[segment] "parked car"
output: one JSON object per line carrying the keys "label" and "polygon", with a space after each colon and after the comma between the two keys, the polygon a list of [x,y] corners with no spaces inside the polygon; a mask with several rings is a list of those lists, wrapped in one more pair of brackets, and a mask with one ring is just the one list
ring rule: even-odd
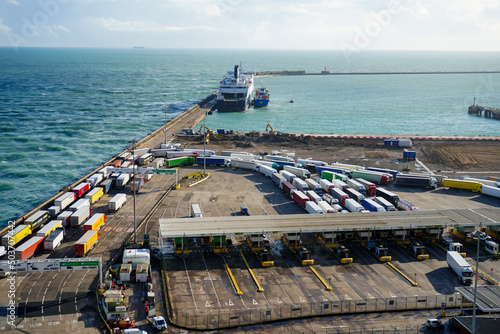
{"label": "parked car", "polygon": [[437,319],[433,318],[434,319],[428,319],[426,323],[426,327],[428,328],[443,329],[444,329],[445,325],[443,322]]}

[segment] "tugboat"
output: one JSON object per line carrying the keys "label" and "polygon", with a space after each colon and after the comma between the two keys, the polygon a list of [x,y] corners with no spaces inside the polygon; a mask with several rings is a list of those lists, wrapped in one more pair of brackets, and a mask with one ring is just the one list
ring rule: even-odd
{"label": "tugboat", "polygon": [[242,71],[237,64],[233,71],[229,71],[224,79],[220,82],[220,86],[217,98],[216,108],[220,112],[229,112],[246,111],[251,103],[253,88],[254,88],[253,81],[254,72]]}
{"label": "tugboat", "polygon": [[261,81],[261,86],[260,88],[255,90],[255,97],[253,101],[254,105],[255,108],[266,107],[268,106],[270,101],[269,99],[270,97],[269,92],[265,87],[264,89],[263,84]]}

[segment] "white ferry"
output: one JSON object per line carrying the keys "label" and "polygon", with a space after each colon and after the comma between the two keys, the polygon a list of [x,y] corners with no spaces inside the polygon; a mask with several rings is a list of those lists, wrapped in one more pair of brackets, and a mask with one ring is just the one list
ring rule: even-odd
{"label": "white ferry", "polygon": [[252,99],[254,72],[242,71],[236,64],[233,71],[228,71],[227,75],[220,83],[220,87],[218,92],[216,108],[220,112],[230,112],[243,111],[247,110],[251,103]]}

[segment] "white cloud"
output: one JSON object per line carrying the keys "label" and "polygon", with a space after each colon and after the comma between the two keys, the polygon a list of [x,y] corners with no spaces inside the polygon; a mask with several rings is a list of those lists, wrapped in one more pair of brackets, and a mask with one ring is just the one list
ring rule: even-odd
{"label": "white cloud", "polygon": [[66,27],[62,25],[57,25],[53,26],[53,28],[69,34],[71,34],[71,31]]}
{"label": "white cloud", "polygon": [[7,5],[8,4],[15,5],[19,5],[19,2],[15,0],[6,0]]}
{"label": "white cloud", "polygon": [[184,27],[170,26],[166,26],[162,25],[152,22],[130,21],[122,21],[112,18],[97,18],[97,21],[106,29],[111,31],[132,32],[158,32],[173,31],[196,30],[215,30],[215,28],[208,26],[190,26]]}
{"label": "white cloud", "polygon": [[0,33],[4,33],[7,34],[11,32],[13,30],[10,27],[4,24],[3,23],[3,19],[0,18]]}

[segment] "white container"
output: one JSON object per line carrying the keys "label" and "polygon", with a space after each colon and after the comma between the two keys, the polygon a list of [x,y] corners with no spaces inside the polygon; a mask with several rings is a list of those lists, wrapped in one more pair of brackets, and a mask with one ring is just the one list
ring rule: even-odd
{"label": "white container", "polygon": [[75,194],[72,192],[66,192],[55,200],[54,203],[55,206],[59,206],[61,210],[63,210],[73,203],[75,199]]}
{"label": "white container", "polygon": [[292,180],[297,177],[296,175],[290,172],[285,170],[281,170],[280,173],[282,175],[286,178],[287,182],[288,182],[292,183],[293,181]]}
{"label": "white container", "polygon": [[60,213],[59,213],[57,217],[57,221],[58,220],[62,221],[62,226],[65,227],[69,225],[70,221],[70,217],[73,213],[73,211],[64,211]]}
{"label": "white container", "polygon": [[191,216],[197,218],[201,218],[202,216],[202,212],[200,207],[199,204],[191,204]]}
{"label": "white container", "polygon": [[338,188],[344,190],[348,188],[348,185],[344,182],[340,180],[336,179],[333,179],[332,182],[335,186],[335,188]]}
{"label": "white container", "polygon": [[116,187],[121,187],[121,188],[125,187],[125,185],[129,182],[130,178],[130,174],[126,173],[123,173],[119,175],[116,180]]}
{"label": "white container", "polygon": [[259,171],[264,175],[270,178],[271,178],[273,173],[277,173],[277,170],[271,167],[266,166],[264,165],[260,165],[259,167]]}
{"label": "white container", "polygon": [[115,212],[119,210],[123,205],[126,202],[127,198],[126,194],[120,193],[118,194],[116,194],[108,203],[108,210],[112,212]]}
{"label": "white container", "polygon": [[348,179],[346,182],[348,186],[354,189],[362,194],[366,196],[366,188],[359,182],[353,179]]}
{"label": "white container", "polygon": [[304,178],[309,178],[311,174],[307,169],[284,165],[283,168],[283,170],[287,171],[299,177]]}
{"label": "white container", "polygon": [[126,264],[121,264],[119,272],[119,279],[123,282],[130,282],[131,278],[132,266],[132,264],[128,263],[124,263]]}
{"label": "white container", "polygon": [[320,179],[320,186],[323,188],[321,189],[327,193],[330,193],[330,189],[334,188],[336,186],[333,183],[328,180],[324,179]]}
{"label": "white container", "polygon": [[323,189],[322,191],[322,187],[319,184],[319,183],[314,180],[310,178],[306,178],[304,181],[306,182],[310,190],[311,190],[315,191],[318,195],[322,195]]}
{"label": "white container", "polygon": [[70,225],[76,227],[77,227],[84,223],[90,216],[90,207],[85,206],[80,208],[76,211],[70,216]]}
{"label": "white container", "polygon": [[324,212],[316,203],[311,201],[307,201],[305,204],[305,208],[308,213],[313,214],[324,214]]}
{"label": "white container", "polygon": [[60,206],[55,205],[48,208],[48,210],[49,214],[51,218],[55,218],[59,213],[61,209]]}
{"label": "white container", "polygon": [[236,168],[246,169],[254,171],[258,170],[257,169],[257,165],[255,162],[240,160],[236,159],[232,159],[230,163],[230,166]]}
{"label": "white container", "polygon": [[316,203],[322,201],[322,198],[315,192],[311,190],[306,190],[305,193],[310,199],[310,200],[315,202]]}
{"label": "white container", "polygon": [[69,207],[69,210],[73,212],[75,212],[79,209],[83,207],[90,207],[90,202],[89,200],[85,198],[81,198]]}
{"label": "white container", "polygon": [[[260,160],[262,159],[258,156],[257,156],[250,154],[233,153],[231,154],[230,155],[231,159],[237,159],[245,161]],[[222,155],[224,155],[223,153]]]}
{"label": "white container", "polygon": [[318,204],[318,206],[322,209],[324,213],[335,213],[336,211],[332,206],[325,201],[320,201],[316,203]]}
{"label": "white container", "polygon": [[386,211],[396,211],[396,209],[393,204],[392,204],[384,198],[382,197],[375,197],[374,200],[376,202],[384,207]]}
{"label": "white container", "polygon": [[163,166],[165,162],[164,163],[165,159],[163,158],[155,158],[157,159],[153,160],[152,165],[153,169],[157,169]]}
{"label": "white container", "polygon": [[482,194],[488,195],[493,197],[500,198],[500,188],[495,187],[487,185],[483,185],[482,188]]}
{"label": "white container", "polygon": [[294,178],[292,184],[298,189],[305,192],[309,190],[309,187],[307,183],[303,180],[297,177],[298,178]]}
{"label": "white container", "polygon": [[62,243],[64,236],[64,231],[61,229],[57,229],[46,238],[44,240],[44,250],[47,250],[52,251],[56,250],[61,243]]}
{"label": "white container", "polygon": [[350,198],[345,200],[345,207],[348,211],[353,212],[360,212],[364,210],[364,207],[356,201],[353,199]]}
{"label": "white container", "polygon": [[136,267],[136,282],[144,282],[144,283],[148,281],[149,271],[149,265],[144,263],[138,263]]}
{"label": "white container", "polygon": [[[91,188],[92,188],[98,185],[103,179],[103,175],[98,173],[93,175],[86,180],[87,183],[90,183]],[[122,166],[123,168],[123,165]]]}

